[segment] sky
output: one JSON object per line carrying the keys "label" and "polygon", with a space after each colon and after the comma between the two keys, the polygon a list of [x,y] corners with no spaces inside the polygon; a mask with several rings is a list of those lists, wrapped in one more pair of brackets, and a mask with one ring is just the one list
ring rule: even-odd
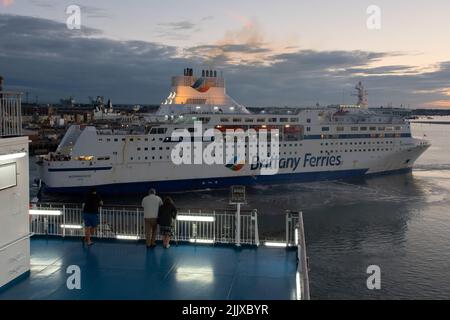
{"label": "sky", "polygon": [[[280,0],[276,1],[254,0],[201,1],[197,0],[136,0],[124,1],[102,0],[93,1],[39,0],[0,0],[0,73],[5,79],[5,89],[29,93],[29,101],[56,102],[63,97],[73,96],[77,102],[87,102],[89,96],[103,95],[116,103],[158,104],[168,96],[171,76],[182,73],[185,67],[217,69],[223,73],[227,81],[227,91],[236,101],[249,106],[303,106],[354,103],[353,89],[358,81],[362,81],[368,92],[370,106],[393,106],[437,108],[450,108],[450,0],[395,0],[353,0],[329,1]],[[66,7],[75,4],[81,8],[81,29],[69,30],[66,25]],[[367,21],[373,17],[366,9],[375,4],[380,10],[379,29],[368,29]]]}

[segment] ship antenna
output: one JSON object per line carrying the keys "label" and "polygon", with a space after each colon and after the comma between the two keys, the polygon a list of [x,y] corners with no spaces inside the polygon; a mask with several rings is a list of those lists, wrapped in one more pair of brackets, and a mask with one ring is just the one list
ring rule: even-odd
{"label": "ship antenna", "polygon": [[357,101],[357,106],[366,108],[368,105],[367,96],[367,92],[364,87],[361,81],[355,86],[355,88],[357,92],[356,94],[353,94],[353,96],[356,96],[358,100]]}

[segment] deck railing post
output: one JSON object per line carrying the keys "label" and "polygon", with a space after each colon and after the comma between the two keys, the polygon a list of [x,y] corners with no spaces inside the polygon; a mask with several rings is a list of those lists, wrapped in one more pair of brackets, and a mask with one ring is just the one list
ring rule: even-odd
{"label": "deck railing post", "polygon": [[175,219],[174,226],[174,240],[176,244],[177,246],[178,244],[178,221],[179,220]]}
{"label": "deck railing post", "polygon": [[239,247],[241,244],[240,238],[241,232],[241,226],[240,211],[241,203],[237,203],[237,206],[235,218],[236,222],[235,220],[235,245]]}
{"label": "deck railing post", "polygon": [[215,244],[216,238],[216,234],[215,230],[216,230],[215,226],[216,222],[216,217],[215,210],[213,210],[213,215],[214,219],[213,224],[213,232],[212,230],[213,236],[213,241]]}
{"label": "deck railing post", "polygon": [[103,207],[100,207],[99,210],[99,222],[100,226],[99,231],[97,234],[97,237],[101,238],[103,234]]}
{"label": "deck railing post", "polygon": [[256,246],[259,246],[259,233],[258,220],[258,216],[256,208],[253,212],[254,216],[254,230],[255,242]]}
{"label": "deck railing post", "polygon": [[139,212],[139,208],[136,208],[136,235],[138,239],[140,238],[140,234],[139,229],[140,225],[139,221],[140,222]]}
{"label": "deck railing post", "polygon": [[286,218],[285,222],[286,236],[286,246],[289,246],[290,228],[290,221],[291,217],[290,216],[290,211],[288,210],[286,210]]}
{"label": "deck railing post", "polygon": [[66,214],[65,205],[63,205],[62,212],[63,217],[62,218],[63,221],[62,222],[63,226],[62,229],[62,236],[65,237],[66,223]]}
{"label": "deck railing post", "polygon": [[299,261],[298,268],[299,268],[297,273],[299,274],[301,287],[300,290],[300,297],[304,300],[310,300],[309,284],[308,265],[307,261],[306,246],[305,236],[302,210],[298,214],[298,257]]}
{"label": "deck railing post", "polygon": [[192,224],[192,235],[195,242],[196,242],[197,238],[197,225],[194,221]]}

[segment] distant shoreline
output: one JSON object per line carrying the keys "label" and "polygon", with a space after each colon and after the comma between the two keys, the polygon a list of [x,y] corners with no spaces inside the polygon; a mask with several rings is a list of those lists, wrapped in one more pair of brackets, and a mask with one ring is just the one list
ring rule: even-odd
{"label": "distant shoreline", "polygon": [[440,121],[426,120],[424,121],[410,121],[410,123],[429,124],[435,124],[450,125],[450,121]]}

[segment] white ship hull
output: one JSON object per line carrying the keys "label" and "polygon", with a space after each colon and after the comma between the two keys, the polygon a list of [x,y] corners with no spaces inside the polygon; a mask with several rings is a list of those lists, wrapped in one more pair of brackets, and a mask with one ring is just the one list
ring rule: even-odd
{"label": "white ship hull", "polygon": [[[320,146],[321,140],[303,141],[301,147],[284,148],[280,150],[280,167],[277,174],[271,175],[261,175],[259,168],[256,164],[245,164],[240,171],[234,171],[223,165],[190,164],[174,165],[170,159],[170,149],[163,153],[164,161],[155,161],[141,162],[125,161],[118,163],[102,163],[98,161],[91,162],[87,161],[82,164],[78,161],[44,162],[40,167],[42,180],[48,192],[86,192],[90,187],[95,186],[101,191],[107,193],[128,193],[145,192],[152,187],[162,192],[205,189],[212,188],[225,188],[235,184],[243,185],[272,184],[344,179],[390,173],[409,172],[415,161],[429,146],[426,142],[412,138],[402,138],[401,140],[387,139],[389,147],[377,148],[384,151],[368,151],[367,144],[363,149],[364,142],[370,142],[363,139],[353,142],[358,144],[349,153],[350,147],[345,153],[345,147],[338,147],[335,157],[340,156],[340,165],[326,165],[326,161],[315,166],[311,162],[311,158],[328,157],[332,155],[326,153],[327,148]],[[286,162],[287,168],[282,168]]]}

